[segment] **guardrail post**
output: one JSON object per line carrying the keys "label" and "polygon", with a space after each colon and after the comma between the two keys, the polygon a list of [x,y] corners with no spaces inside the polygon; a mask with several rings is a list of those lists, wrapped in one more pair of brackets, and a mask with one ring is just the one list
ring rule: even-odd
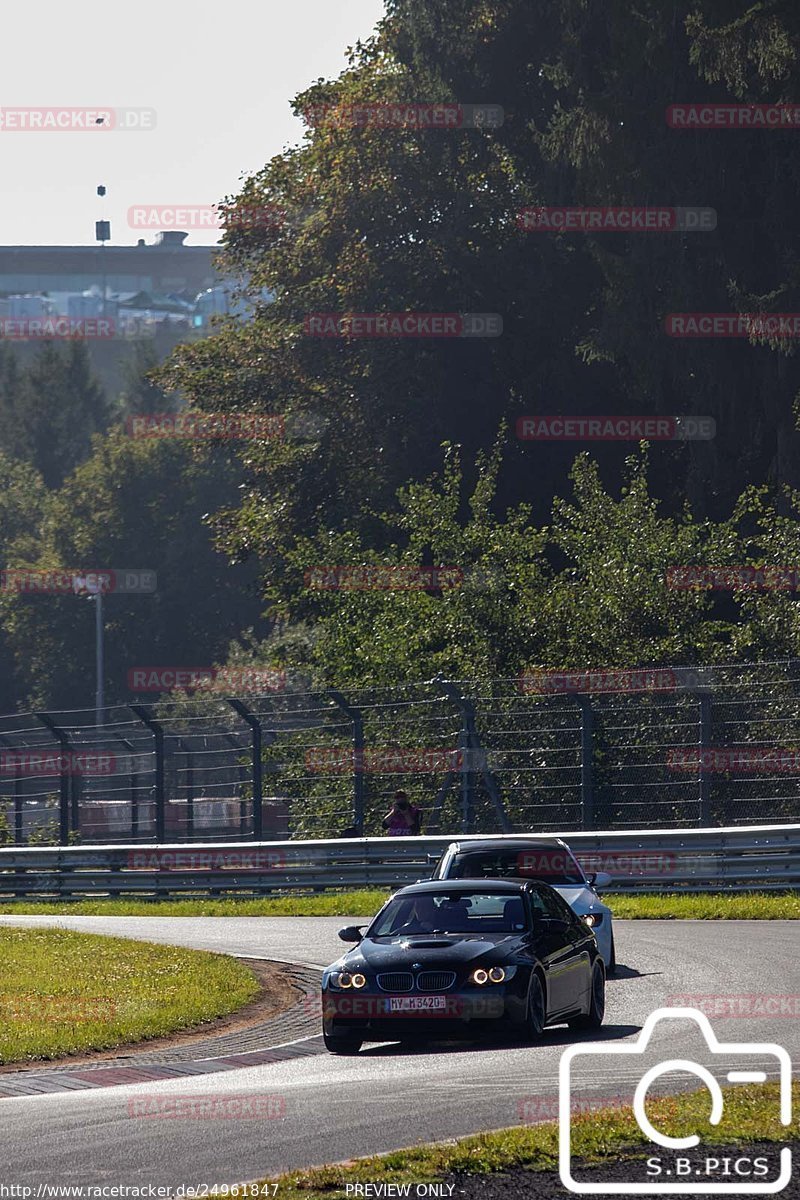
{"label": "guardrail post", "polygon": [[354,765],[353,796],[353,825],[358,831],[358,836],[363,836],[365,808],[364,797],[365,788],[364,769],[364,753],[365,743],[362,714],[360,710],[349,705],[340,691],[328,688],[327,694],[348,718],[353,724]]}
{"label": "guardrail post", "polygon": [[594,753],[594,713],[589,695],[576,693],[575,698],[581,710],[581,804],[582,826],[583,830],[593,830],[595,826],[594,783],[593,757]]}
{"label": "guardrail post", "polygon": [[[69,844],[71,788],[69,772],[62,767],[59,781],[59,845],[65,845]],[[70,742],[66,733],[59,727],[47,713],[37,712],[33,714],[54,736],[59,744],[61,756],[68,754],[71,750]]]}
{"label": "guardrail post", "polygon": [[262,728],[258,718],[241,700],[228,698],[227,702],[234,710],[250,727],[252,735],[252,780],[253,802],[253,839],[257,841],[262,840],[263,830],[263,775],[262,752]]}
{"label": "guardrail post", "polygon": [[130,709],[153,735],[155,756],[155,785],[154,789],[155,809],[155,843],[162,843],[165,839],[165,783],[164,760],[164,736],[163,729],[159,723],[153,720],[145,705],[129,705]]}
{"label": "guardrail post", "polygon": [[699,695],[699,727],[700,749],[699,780],[699,826],[708,827],[711,823],[711,782],[710,773],[706,770],[703,760],[703,751],[711,747],[712,739],[712,695],[710,691],[701,691]]}

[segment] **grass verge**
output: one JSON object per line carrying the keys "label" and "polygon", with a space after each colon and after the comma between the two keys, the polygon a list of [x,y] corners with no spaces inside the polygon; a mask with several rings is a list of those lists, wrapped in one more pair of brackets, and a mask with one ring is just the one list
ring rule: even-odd
{"label": "grass verge", "polygon": [[[556,1121],[533,1126],[517,1127],[443,1143],[427,1145],[343,1164],[287,1173],[271,1180],[279,1183],[276,1195],[282,1200],[310,1200],[319,1195],[328,1200],[344,1200],[346,1185],[373,1183],[410,1184],[439,1182],[456,1173],[488,1174],[522,1167],[534,1171],[558,1168],[558,1127]],[[725,1145],[791,1141],[800,1138],[800,1124],[797,1119],[788,1128],[778,1124],[778,1085],[769,1084],[725,1089],[724,1117],[707,1144]],[[606,1107],[574,1116],[573,1154],[586,1163],[601,1163],[625,1157],[645,1158],[653,1146],[639,1129],[631,1112]],[[647,1113],[653,1123],[664,1132],[680,1137],[707,1126],[708,1098],[706,1090],[647,1101]],[[794,1111],[800,1101],[800,1084],[794,1084]]]}
{"label": "grass verge", "polygon": [[[157,900],[89,899],[70,902],[54,901],[18,901],[0,902],[0,916],[6,915],[201,916],[326,916],[371,917],[391,893],[389,889],[363,889],[307,895],[292,894],[262,899],[205,899]],[[760,919],[800,919],[800,892],[782,892],[716,893],[697,895],[671,893],[659,894],[604,894],[604,899],[619,919]]]}
{"label": "grass verge", "polygon": [[49,929],[24,929],[0,927],[0,1064],[53,1058],[171,1034],[236,1011],[258,995],[260,986],[248,967],[227,956],[102,936]]}

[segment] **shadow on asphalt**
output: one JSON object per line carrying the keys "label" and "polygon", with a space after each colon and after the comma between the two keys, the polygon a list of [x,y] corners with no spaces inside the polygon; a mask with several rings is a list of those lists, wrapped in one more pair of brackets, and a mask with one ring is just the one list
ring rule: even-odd
{"label": "shadow on asphalt", "polygon": [[599,1042],[624,1039],[640,1032],[642,1025],[605,1025],[599,1030],[580,1033],[560,1027],[545,1030],[541,1038],[535,1042],[500,1034],[483,1037],[480,1041],[440,1039],[407,1039],[400,1043],[392,1042],[370,1044],[360,1051],[360,1056],[381,1057],[391,1057],[401,1055],[421,1055],[439,1053],[459,1053],[518,1048],[536,1049],[585,1042]]}
{"label": "shadow on asphalt", "polygon": [[615,974],[607,979],[607,983],[613,986],[615,982],[623,979],[640,978],[664,974],[660,971],[648,972],[640,972],[635,969],[621,964],[617,964]]}

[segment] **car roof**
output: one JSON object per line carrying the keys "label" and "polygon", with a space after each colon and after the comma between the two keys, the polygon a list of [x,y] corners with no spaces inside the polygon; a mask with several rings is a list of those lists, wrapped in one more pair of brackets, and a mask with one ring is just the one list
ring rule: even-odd
{"label": "car roof", "polygon": [[569,850],[565,842],[561,839],[554,836],[549,838],[528,838],[524,837],[504,838],[490,838],[451,842],[447,849],[462,852],[473,850],[480,851],[524,848],[529,849],[550,849],[556,846]]}
{"label": "car roof", "polygon": [[415,894],[437,893],[470,892],[489,890],[500,893],[519,894],[529,888],[532,881],[539,885],[540,881],[533,881],[516,879],[480,879],[437,880],[427,881],[405,886],[396,892],[394,896],[401,896]]}

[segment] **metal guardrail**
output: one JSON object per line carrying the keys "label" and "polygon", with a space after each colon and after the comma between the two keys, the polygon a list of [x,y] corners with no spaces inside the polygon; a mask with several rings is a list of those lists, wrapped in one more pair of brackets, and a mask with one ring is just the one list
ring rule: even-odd
{"label": "metal guardrail", "polygon": [[[66,900],[96,897],[256,897],[287,891],[315,892],[346,888],[394,888],[431,875],[432,863],[453,840],[474,840],[481,835],[430,836],[269,842],[86,847],[16,847],[0,849],[0,903],[23,897]],[[611,874],[613,891],[703,891],[788,890],[800,887],[800,824],[744,827],[559,833],[551,835],[566,840],[587,872],[603,870]]]}

